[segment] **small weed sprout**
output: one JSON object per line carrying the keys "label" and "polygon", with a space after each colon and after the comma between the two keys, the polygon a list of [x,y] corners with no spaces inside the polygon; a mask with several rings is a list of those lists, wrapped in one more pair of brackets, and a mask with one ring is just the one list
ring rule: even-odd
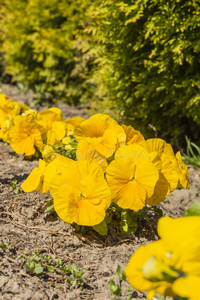
{"label": "small weed sprout", "polygon": [[[117,297],[117,300],[121,298],[118,298],[122,296],[121,292],[122,290],[122,282],[125,281],[126,283],[126,276],[123,268],[118,265],[116,272],[116,275],[113,276],[110,279],[108,285],[109,289],[113,295]],[[125,292],[128,293],[132,293],[128,295],[127,296],[127,300],[133,299],[132,294],[134,291],[134,290],[130,285],[126,290]],[[115,281],[116,276],[119,282],[119,284],[118,285]]]}
{"label": "small weed sprout", "polygon": [[0,242],[0,248],[6,250],[11,250],[9,251],[13,250],[12,246],[9,245],[9,244],[2,242]]}
{"label": "small weed sprout", "polygon": [[[43,256],[41,252],[38,249],[26,258],[23,254],[20,258],[25,264],[26,268],[32,275],[36,274],[40,274],[43,272],[58,272],[59,274],[63,273],[63,279],[65,279],[68,285],[73,288],[76,287],[83,289],[85,283],[83,277],[85,270],[79,270],[77,265],[74,263],[73,265],[67,264],[69,265],[64,265],[64,261],[59,257],[55,259],[54,259],[49,255]],[[64,276],[67,275],[67,277]]]}
{"label": "small weed sprout", "polygon": [[12,190],[15,194],[20,194],[21,192],[21,191],[20,187],[19,187],[16,179],[12,181],[9,185]]}

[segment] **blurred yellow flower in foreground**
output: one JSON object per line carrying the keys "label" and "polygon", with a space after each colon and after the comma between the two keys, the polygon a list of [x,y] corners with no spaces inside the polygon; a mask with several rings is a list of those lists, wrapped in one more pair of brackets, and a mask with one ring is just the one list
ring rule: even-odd
{"label": "blurred yellow flower in foreground", "polygon": [[104,174],[98,162],[90,162],[86,160],[74,161],[70,159],[70,166],[58,170],[57,174],[53,178],[50,190],[52,196],[54,200],[54,206],[55,210],[61,219],[71,224],[74,222],[79,225],[92,226],[99,224],[104,220],[106,210],[109,206],[111,202],[111,195],[110,190],[104,177]]}
{"label": "blurred yellow flower in foreground", "polygon": [[186,297],[191,300],[197,300],[199,295],[200,273],[200,216],[194,216],[175,219],[168,217],[164,217],[159,220],[158,225],[158,232],[162,240],[160,240],[141,247],[135,251],[128,264],[125,271],[129,282],[133,287],[139,290],[148,291],[147,298],[152,299],[156,293],[166,296],[174,297],[177,295],[182,297]]}
{"label": "blurred yellow flower in foreground", "polygon": [[200,280],[200,276],[188,276],[186,277],[180,278],[180,279],[174,282],[173,287],[174,292],[181,297],[185,297],[189,299],[190,300],[199,300],[200,298],[199,294]]}

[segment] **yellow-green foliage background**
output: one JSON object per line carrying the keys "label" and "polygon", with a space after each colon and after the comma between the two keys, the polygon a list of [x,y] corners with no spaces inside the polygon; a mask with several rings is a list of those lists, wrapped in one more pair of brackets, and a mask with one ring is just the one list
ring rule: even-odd
{"label": "yellow-green foliage background", "polygon": [[81,53],[79,49],[81,41],[79,35],[82,31],[85,25],[85,12],[89,1],[85,2],[80,0],[73,1],[67,0],[42,0],[44,1],[36,0],[2,0],[1,20],[0,25],[3,42],[1,46],[1,50],[4,54],[6,72],[12,74],[14,79],[36,89],[36,91],[46,94],[51,93],[56,96],[65,98],[70,103],[78,103],[85,93],[89,96],[91,84],[85,84],[84,75],[88,72],[90,57]]}
{"label": "yellow-green foliage background", "polygon": [[2,5],[0,23],[1,39],[1,53],[3,53],[3,64],[6,72],[12,75],[13,79],[35,89],[39,93],[47,98],[52,95],[73,104],[85,102],[103,103],[102,109],[112,101],[117,108],[118,113],[124,120],[148,135],[153,135],[153,131],[147,124],[155,125],[159,136],[167,139],[183,141],[185,133],[196,142],[200,134],[200,40],[200,7],[198,1],[182,1],[162,0],[158,1],[144,0],[113,0],[84,0],[54,0],[50,1],[46,0],[0,0]]}

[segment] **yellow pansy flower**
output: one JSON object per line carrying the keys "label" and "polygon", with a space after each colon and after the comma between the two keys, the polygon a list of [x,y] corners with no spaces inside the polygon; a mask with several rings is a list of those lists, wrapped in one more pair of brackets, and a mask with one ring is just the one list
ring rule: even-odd
{"label": "yellow pansy flower", "polygon": [[125,143],[126,137],[125,133],[122,127],[113,119],[107,115],[101,114],[95,114],[88,119],[80,123],[75,129],[74,133],[75,137],[78,142],[82,139],[87,137],[91,138],[90,142],[96,151],[107,158],[111,156],[116,150],[120,145]]}
{"label": "yellow pansy flower", "polygon": [[139,144],[139,145],[143,143],[145,140],[143,136],[140,132],[141,131],[135,130],[131,125],[127,126],[123,124],[122,127],[123,128],[126,135],[126,145],[133,144]]}
{"label": "yellow pansy flower", "polygon": [[44,172],[44,180],[43,184],[45,191],[51,190],[49,189],[51,188],[49,187],[54,186],[54,181],[52,184],[52,181],[53,177],[57,174],[61,174],[62,172],[65,168],[71,168],[69,167],[73,166],[73,160],[70,159],[61,155],[57,154],[54,153],[54,159],[45,167]]}
{"label": "yellow pansy flower", "polygon": [[153,195],[155,186],[158,180],[159,176],[158,170],[150,160],[148,152],[142,147],[138,145],[128,145],[116,151],[115,158],[116,159],[111,162],[106,171],[107,172],[106,177],[110,188],[112,193],[112,200],[116,203],[121,207],[125,209],[129,209],[138,210],[144,207],[146,203],[146,199],[151,197]]}
{"label": "yellow pansy flower", "polygon": [[12,117],[12,118],[20,113],[20,104],[16,105],[14,103],[12,99],[6,99],[6,95],[2,94],[0,94],[0,123],[1,125],[4,121],[6,117]]}
{"label": "yellow pansy flower", "polygon": [[43,193],[47,192],[43,188],[44,170],[46,166],[46,163],[42,160],[40,158],[39,162],[39,166],[32,171],[24,182],[22,183],[21,188],[22,188],[24,192],[30,192],[34,190],[39,191],[40,191]]}
{"label": "yellow pansy flower", "polygon": [[0,126],[0,140],[1,138],[4,142],[8,141],[10,129],[12,128],[13,124],[13,120],[11,116],[6,116],[4,119],[4,120]]}
{"label": "yellow pansy flower", "polygon": [[[177,188],[179,178],[178,171],[178,167],[174,153],[171,145],[167,143],[163,140],[158,138],[150,139],[143,142],[142,145],[149,153],[151,158],[151,161],[155,164],[159,171],[159,179],[156,184],[155,188],[154,193],[151,198],[148,199],[147,202],[150,205],[157,205],[161,202],[164,201],[168,194]],[[154,158],[156,152],[158,156],[155,162],[153,159]],[[160,163],[159,161],[160,158]]]}
{"label": "yellow pansy flower", "polygon": [[96,151],[91,142],[90,143],[91,138],[84,138],[86,139],[82,139],[78,144],[77,150],[76,153],[77,160],[86,160],[90,161],[94,160],[97,161],[102,168],[105,173],[108,165],[108,164],[105,156],[101,155],[100,153]]}
{"label": "yellow pansy flower", "polygon": [[69,119],[67,119],[64,121],[66,125],[67,132],[67,136],[72,135],[74,135],[74,131],[75,127],[79,125],[79,124],[85,120],[84,118],[77,116],[75,116]]}
{"label": "yellow pansy flower", "polygon": [[64,144],[64,148],[67,150],[71,150],[74,149],[72,145],[70,143],[74,142],[73,141],[70,137],[71,136],[68,136],[62,139],[62,143]]}
{"label": "yellow pansy flower", "polygon": [[[145,141],[145,142],[141,145],[146,148],[149,153],[156,151],[159,155],[162,161],[163,165],[165,165],[165,167],[163,167],[161,171],[166,178],[169,183],[170,187],[170,191],[173,191],[176,187],[181,188],[190,188],[190,186],[188,178],[188,167],[184,165],[183,161],[182,160],[180,152],[177,152],[176,155],[175,155],[171,145],[167,143],[163,140],[158,138],[154,139],[149,139]],[[167,172],[166,163],[164,163],[165,158],[168,162],[168,166],[170,160],[171,164]],[[173,172],[174,178],[172,175]],[[177,180],[177,184],[175,183]],[[177,173],[177,175],[174,174]]]}
{"label": "yellow pansy flower", "polygon": [[24,104],[16,102],[12,102],[14,101],[11,99],[6,99],[6,95],[2,94],[0,94],[0,124],[4,121],[5,117],[13,117],[20,114],[22,112],[28,109],[30,108]]}
{"label": "yellow pansy flower", "polygon": [[27,120],[27,121],[31,122],[35,120],[37,116],[37,111],[34,109],[30,109],[26,110],[23,114],[22,112],[22,116],[25,116]]}
{"label": "yellow pansy flower", "polygon": [[33,170],[27,178],[22,184],[21,187],[24,191],[25,192],[30,192],[34,190],[39,191],[43,193],[45,193],[50,190],[50,187],[51,181],[55,174],[61,172],[64,168],[69,167],[70,167],[70,162],[74,162],[68,158],[65,157],[58,154],[55,154],[54,158],[51,162],[47,164],[44,160],[39,159],[39,166]]}
{"label": "yellow pansy flower", "polygon": [[56,136],[56,140],[60,141],[65,137],[66,133],[66,127],[64,122],[62,121],[54,121],[56,122],[52,122],[51,127],[51,132],[55,132]]}
{"label": "yellow pansy flower", "polygon": [[75,116],[73,117],[65,120],[66,125],[67,124],[69,124],[73,125],[74,128],[80,124],[81,122],[85,121],[85,119],[81,117],[77,116]]}
{"label": "yellow pansy flower", "polygon": [[176,158],[176,159],[178,166],[178,173],[179,177],[178,186],[176,187],[180,188],[184,188],[189,189],[190,187],[189,178],[188,180],[189,175],[188,170],[188,166],[187,166],[183,163],[180,151],[178,151],[175,156]]}
{"label": "yellow pansy flower", "polygon": [[[177,275],[173,273],[171,275],[171,270],[170,266],[167,271],[167,257],[161,241],[156,241],[145,246],[141,246],[138,250],[136,250],[130,259],[128,264],[125,269],[125,273],[127,278],[129,282],[135,289],[143,291],[148,291],[147,299],[152,299],[156,293],[166,296],[170,296],[172,297],[176,295],[171,288],[172,284],[166,280],[167,276],[173,278],[173,276],[177,277]],[[165,279],[163,270],[167,273]],[[166,262],[166,267],[164,266]]]}
{"label": "yellow pansy flower", "polygon": [[146,140],[145,140],[142,145],[142,146],[146,148],[149,153],[156,151],[160,156],[164,153],[167,143],[162,139],[158,138],[154,138]]}
{"label": "yellow pansy flower", "polygon": [[169,193],[175,189],[176,189],[178,181],[178,173],[177,173],[173,163],[169,158],[168,156],[163,154],[162,156],[161,154],[160,160],[162,165],[161,169],[159,173],[159,179],[156,184],[155,187],[154,193],[151,197],[147,199],[147,204],[152,205],[152,206],[157,205],[161,202],[165,200]]}
{"label": "yellow pansy flower", "polygon": [[32,122],[31,123],[27,121],[26,117],[22,116],[19,115],[14,118],[14,126],[10,129],[9,136],[9,142],[14,151],[18,154],[24,154],[28,156],[32,155],[36,152],[35,146],[39,148],[43,143],[38,125],[36,123]]}
{"label": "yellow pansy flower", "polygon": [[82,160],[78,161],[71,161],[70,166],[64,168],[53,178],[50,191],[54,200],[54,206],[55,210],[61,219],[68,223],[72,223],[74,222],[79,225],[92,226],[99,224],[104,220],[106,210],[109,206],[111,202],[111,195],[110,190],[104,177],[104,173],[98,163],[94,161],[90,162],[86,160]]}
{"label": "yellow pansy flower", "polygon": [[174,282],[173,287],[174,292],[179,296],[182,297],[187,298],[190,300],[196,300],[200,299],[199,294],[200,280],[200,276],[195,276],[189,275]]}
{"label": "yellow pansy flower", "polygon": [[[53,107],[47,110],[44,110],[38,113],[37,116],[36,122],[41,126],[41,131],[43,139],[44,140],[46,140],[46,134],[48,130],[52,130],[53,123],[55,122],[59,122],[58,127],[57,124],[53,126],[55,127],[53,128],[58,128],[58,130],[54,129],[56,130],[58,135],[59,135],[59,126],[60,122],[63,123],[62,121],[63,119],[62,111],[59,109],[55,107]],[[62,131],[65,126],[65,124],[62,125]],[[62,132],[62,137],[64,137]],[[65,129],[64,130],[65,132]]]}
{"label": "yellow pansy flower", "polygon": [[14,112],[15,115],[23,114],[24,112],[30,109],[30,107],[22,103],[17,102],[13,102],[12,108]]}
{"label": "yellow pansy flower", "polygon": [[15,112],[13,110],[13,100],[11,99],[6,99],[6,95],[2,94],[0,94],[0,125],[4,119],[6,115],[13,116],[15,115]]}
{"label": "yellow pansy flower", "polygon": [[125,271],[128,280],[133,287],[139,290],[148,291],[147,298],[152,299],[156,293],[166,296],[174,297],[177,295],[194,300],[198,295],[197,290],[200,277],[200,217],[197,216],[193,217],[188,217],[177,219],[166,217],[161,218],[158,223],[158,232],[162,240],[160,240],[141,247],[135,251],[128,264]]}
{"label": "yellow pansy flower", "polygon": [[56,107],[52,107],[47,110],[50,111],[54,112],[57,116],[56,120],[58,121],[62,121],[63,119],[63,114],[62,110]]}
{"label": "yellow pansy flower", "polygon": [[[55,159],[56,155],[55,148],[56,147],[58,147],[62,146],[62,145],[61,141],[57,140],[56,137],[56,133],[53,131],[49,130],[47,133],[47,144],[43,144],[39,149],[39,150],[41,153],[43,158],[46,163],[50,163],[51,161]],[[53,147],[54,145],[55,147]]]}
{"label": "yellow pansy flower", "polygon": [[[184,274],[184,277],[193,276],[200,276],[200,216],[191,216],[189,217],[174,219],[167,217],[161,218],[158,224],[158,232],[163,241],[163,245],[166,251],[170,257],[170,264],[175,268]],[[185,293],[185,297],[187,297],[187,293]],[[181,278],[177,279],[181,281]],[[180,285],[177,281],[177,285]],[[176,291],[176,289],[173,290]]]}
{"label": "yellow pansy flower", "polygon": [[50,163],[55,157],[56,155],[55,151],[52,146],[44,144],[39,148],[41,149],[39,149],[42,154],[42,156],[44,160],[46,163]]}
{"label": "yellow pansy flower", "polygon": [[62,121],[63,119],[62,111],[59,109],[55,107],[51,107],[53,108],[50,108],[46,110],[40,111],[37,115],[37,116],[38,121],[52,121],[50,122],[57,121]]}

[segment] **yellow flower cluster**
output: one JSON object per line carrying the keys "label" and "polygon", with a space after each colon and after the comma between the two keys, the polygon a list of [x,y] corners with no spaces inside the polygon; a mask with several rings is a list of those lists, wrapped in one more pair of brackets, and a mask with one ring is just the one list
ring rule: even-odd
{"label": "yellow flower cluster", "polygon": [[[183,163],[179,152],[175,155],[171,146],[163,140],[157,138],[145,140],[141,133],[130,126],[120,125],[108,115],[102,114],[96,114],[87,119],[76,117],[64,121],[61,110],[54,107],[38,113],[26,106],[6,99],[5,95],[0,95],[0,123],[1,127],[0,136],[3,140],[8,142],[16,153],[28,156],[39,154],[43,159],[39,159],[39,167],[34,169],[22,186],[24,192],[29,192],[35,189],[44,193],[50,190],[54,200],[54,207],[59,216],[66,222],[92,226],[99,224],[104,220],[107,209],[112,201],[123,209],[140,210],[147,204],[156,205],[165,199],[170,192],[177,188],[189,188],[188,173],[187,167]],[[75,158],[68,155],[71,150],[75,153]]]}
{"label": "yellow flower cluster", "polygon": [[173,219],[169,217],[164,217],[159,220],[158,225],[158,233],[162,239],[141,247],[135,251],[128,264],[126,267],[125,272],[129,282],[134,288],[144,291],[148,291],[147,299],[151,299],[158,293],[165,296],[169,296],[173,297],[178,296],[186,298],[190,300],[195,300],[199,299],[200,271],[200,216],[191,216],[177,219]]}
{"label": "yellow flower cluster", "polygon": [[85,119],[76,116],[63,122],[63,115],[61,110],[55,107],[50,108],[37,113],[37,111],[21,103],[15,102],[11,99],[6,99],[6,95],[0,94],[0,138],[4,141],[10,144],[10,145],[17,154],[24,154],[28,156],[36,155],[37,151],[41,152],[42,156],[46,162],[51,161],[51,157],[55,150],[53,146],[66,148],[70,148],[70,143],[73,141],[69,138],[74,132],[74,128]]}

